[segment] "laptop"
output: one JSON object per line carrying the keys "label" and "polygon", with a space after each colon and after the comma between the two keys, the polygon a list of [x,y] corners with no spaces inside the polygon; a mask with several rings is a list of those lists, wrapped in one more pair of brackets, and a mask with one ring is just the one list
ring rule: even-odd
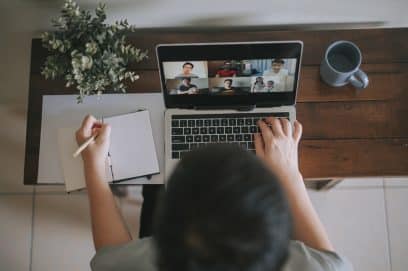
{"label": "laptop", "polygon": [[157,59],[159,68],[161,85],[166,108],[165,115],[165,178],[169,177],[176,164],[187,153],[192,150],[209,144],[224,143],[235,144],[249,151],[255,152],[253,134],[259,131],[257,120],[272,116],[289,119],[292,124],[296,118],[295,105],[299,79],[303,45],[303,41],[281,41],[265,42],[256,42],[200,43],[180,44],[161,44],[156,46]]}

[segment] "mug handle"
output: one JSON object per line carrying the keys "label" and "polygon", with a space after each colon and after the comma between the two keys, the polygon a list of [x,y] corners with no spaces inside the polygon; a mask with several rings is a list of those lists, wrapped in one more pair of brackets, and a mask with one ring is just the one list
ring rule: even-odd
{"label": "mug handle", "polygon": [[352,75],[350,77],[348,81],[355,87],[358,88],[365,88],[368,86],[369,80],[367,74],[360,69],[359,69]]}

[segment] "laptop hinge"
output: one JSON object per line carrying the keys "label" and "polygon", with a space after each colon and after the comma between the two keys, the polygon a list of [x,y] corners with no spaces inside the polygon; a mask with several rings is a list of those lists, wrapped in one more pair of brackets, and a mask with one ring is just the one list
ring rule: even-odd
{"label": "laptop hinge", "polygon": [[256,105],[235,105],[237,106],[231,105],[233,106],[194,106],[194,109],[199,110],[211,110],[230,109],[240,111],[250,111],[254,109],[255,109]]}

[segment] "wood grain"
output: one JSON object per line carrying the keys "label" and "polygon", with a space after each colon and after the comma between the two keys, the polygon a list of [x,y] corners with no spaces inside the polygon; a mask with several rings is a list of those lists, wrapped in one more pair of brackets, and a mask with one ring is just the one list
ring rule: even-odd
{"label": "wood grain", "polygon": [[300,146],[300,168],[304,178],[334,178],[378,176],[406,176],[408,168],[408,138],[403,139],[355,140],[302,140]]}

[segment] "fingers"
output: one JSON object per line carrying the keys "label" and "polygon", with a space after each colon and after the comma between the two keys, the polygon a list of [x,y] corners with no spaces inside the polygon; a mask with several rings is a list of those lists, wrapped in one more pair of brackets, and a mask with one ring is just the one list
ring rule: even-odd
{"label": "fingers", "polygon": [[283,136],[284,134],[281,122],[280,121],[278,118],[270,117],[268,117],[264,120],[268,123],[271,124],[271,128],[274,136]]}
{"label": "fingers", "polygon": [[97,122],[96,118],[91,115],[87,115],[84,119],[81,126],[81,129],[85,131],[91,131],[92,128],[95,122]]}
{"label": "fingers", "polygon": [[264,156],[264,148],[265,148],[263,140],[260,134],[261,133],[255,133],[254,136],[254,143],[255,147],[256,155],[262,157]]}
{"label": "fingers", "polygon": [[273,136],[272,131],[267,125],[264,121],[260,120],[259,122],[258,120],[258,124],[260,128],[264,145],[266,146],[269,145],[272,140]]}
{"label": "fingers", "polygon": [[296,120],[294,123],[294,128],[293,137],[297,143],[299,142],[302,135],[302,131],[303,129],[301,123]]}
{"label": "fingers", "polygon": [[97,131],[98,136],[96,138],[96,142],[101,143],[99,142],[103,142],[110,139],[111,129],[110,125],[105,123],[106,124],[102,124],[101,128]]}
{"label": "fingers", "polygon": [[280,118],[280,123],[281,121],[282,128],[284,135],[288,136],[292,135],[292,127],[288,119],[284,118]]}

